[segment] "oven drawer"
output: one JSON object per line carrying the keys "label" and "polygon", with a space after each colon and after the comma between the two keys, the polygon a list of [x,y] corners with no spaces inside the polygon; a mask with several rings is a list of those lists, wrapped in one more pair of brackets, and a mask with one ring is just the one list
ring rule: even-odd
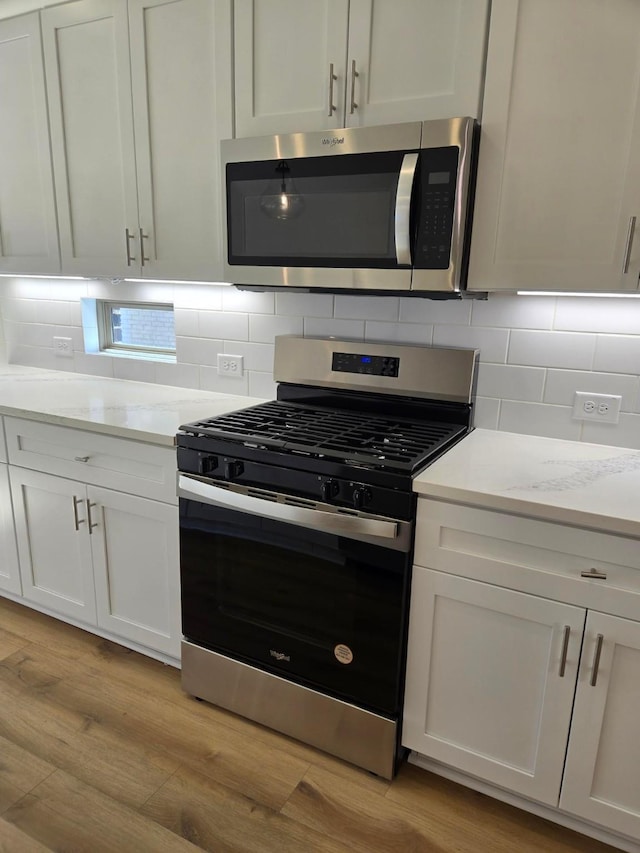
{"label": "oven drawer", "polygon": [[5,418],[8,458],[11,464],[81,481],[88,484],[105,487],[177,505],[175,478],[175,450],[97,433],[22,419]]}
{"label": "oven drawer", "polygon": [[419,498],[418,505],[414,562],[420,566],[467,577],[538,595],[636,619],[640,603],[640,541],[611,534],[425,498]]}

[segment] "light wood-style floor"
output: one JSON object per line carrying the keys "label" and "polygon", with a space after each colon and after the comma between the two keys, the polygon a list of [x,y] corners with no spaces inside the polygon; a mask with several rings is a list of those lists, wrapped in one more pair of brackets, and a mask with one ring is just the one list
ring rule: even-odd
{"label": "light wood-style floor", "polygon": [[220,853],[533,853],[612,853],[613,849],[405,764],[392,784],[278,734],[184,695],[177,670],[6,600],[0,598],[0,853],[167,853],[205,850]]}

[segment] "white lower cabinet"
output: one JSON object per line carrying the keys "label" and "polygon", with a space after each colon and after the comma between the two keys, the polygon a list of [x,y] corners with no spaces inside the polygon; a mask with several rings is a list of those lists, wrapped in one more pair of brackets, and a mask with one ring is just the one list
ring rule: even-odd
{"label": "white lower cabinet", "polygon": [[[167,503],[42,472],[9,465],[23,599],[62,615],[90,628],[96,626],[113,636],[175,659],[180,657],[179,554],[178,509],[176,503]],[[102,451],[102,437],[52,427],[56,441],[93,440]],[[141,446],[139,454],[156,452],[156,448]],[[88,476],[98,477],[97,464]],[[136,442],[120,442],[123,449]]]}
{"label": "white lower cabinet", "polygon": [[628,617],[640,613],[640,544],[637,540],[459,505],[420,498],[409,630],[407,673],[402,743],[427,761],[450,768],[469,777],[522,796],[567,814],[624,837],[623,850],[637,849],[640,836],[640,622]]}
{"label": "white lower cabinet", "polygon": [[[17,595],[21,595],[21,586],[18,563],[11,498],[7,465],[0,462],[0,589]],[[0,432],[0,441],[3,436]]]}
{"label": "white lower cabinet", "polygon": [[[518,592],[416,567],[412,582],[414,603],[419,602],[419,610],[412,610],[403,733],[403,745],[485,780],[551,805],[557,805],[569,727],[581,638],[584,624],[584,610]],[[565,625],[570,645],[563,656]]]}
{"label": "white lower cabinet", "polygon": [[640,839],[640,623],[592,611],[588,616],[563,784],[559,806],[568,812],[609,827],[633,838]]}

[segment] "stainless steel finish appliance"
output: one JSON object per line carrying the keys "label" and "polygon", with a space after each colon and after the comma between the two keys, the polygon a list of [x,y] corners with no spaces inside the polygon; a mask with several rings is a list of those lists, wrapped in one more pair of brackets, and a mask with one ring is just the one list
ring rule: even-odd
{"label": "stainless steel finish appliance", "polygon": [[277,400],[182,426],[177,438],[183,635],[182,676],[185,691],[318,747],[390,779],[402,756],[399,741],[416,498],[412,492],[412,477],[471,430],[476,351],[472,350],[407,346],[284,336],[276,339],[275,377],[278,383]]}
{"label": "stainless steel finish appliance", "polygon": [[478,137],[476,120],[467,117],[392,125],[231,140],[221,142],[225,193],[225,277],[240,287],[263,289],[278,287],[332,291],[405,292],[420,295],[457,295],[465,287]]}

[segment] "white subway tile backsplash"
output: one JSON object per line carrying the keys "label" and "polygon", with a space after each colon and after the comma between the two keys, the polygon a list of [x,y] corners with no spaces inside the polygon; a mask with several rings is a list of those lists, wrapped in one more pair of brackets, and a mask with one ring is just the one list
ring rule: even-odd
{"label": "white subway tile backsplash", "polygon": [[478,369],[478,375],[477,394],[486,397],[537,402],[542,400],[546,371],[541,368],[514,366],[481,362]]}
{"label": "white subway tile backsplash", "polygon": [[249,339],[249,315],[245,313],[201,311],[197,313],[199,317],[198,336],[206,338],[241,340],[245,341]]}
{"label": "white subway tile backsplash", "polygon": [[515,298],[511,295],[495,294],[489,294],[488,300],[476,300],[471,303],[471,323],[475,326],[494,326],[518,329],[535,329],[546,330],[553,328],[554,316],[558,299],[554,297],[527,297]]}
{"label": "white subway tile backsplash", "polygon": [[217,356],[219,352],[224,352],[224,346],[221,340],[206,339],[202,338],[177,337],[176,342],[176,355],[178,363],[184,363],[200,365],[217,365]]}
{"label": "white subway tile backsplash", "polygon": [[334,317],[334,295],[328,294],[277,293],[275,304],[275,313],[279,316],[322,317],[329,318]]}
{"label": "white subway tile backsplash", "polygon": [[473,423],[475,427],[489,429],[498,429],[498,423],[501,403],[500,400],[493,398],[488,398],[477,396],[475,402],[473,414]]}
{"label": "white subway tile backsplash", "polygon": [[[480,359],[474,421],[479,427],[638,447],[640,440],[640,300],[557,297],[517,297],[511,294],[490,295],[487,300],[433,300],[421,298],[343,294],[263,293],[237,290],[219,285],[18,279],[3,279],[0,306],[8,361],[64,371],[138,379],[170,385],[273,399],[277,391],[273,377],[274,338],[278,333],[441,346],[477,347]],[[178,354],[176,364],[85,354],[81,326],[81,297],[174,302]],[[620,394],[624,400],[619,424],[608,426],[572,420],[571,411],[575,390]],[[219,351],[244,356],[245,375],[238,379],[218,375],[216,364]],[[73,338],[74,358],[58,358],[52,346],[54,334]]]}
{"label": "white subway tile backsplash", "polygon": [[304,318],[304,333],[305,337],[332,337],[359,340],[364,340],[365,322],[363,321],[340,319]]}
{"label": "white subway tile backsplash", "polygon": [[248,392],[249,396],[270,400],[275,399],[277,391],[277,386],[273,378],[272,373],[253,371],[248,372]]}
{"label": "white subway tile backsplash", "polygon": [[263,343],[273,343],[277,335],[303,335],[303,317],[282,317],[263,315],[255,315],[250,317],[249,324],[249,339],[254,342]]}
{"label": "white subway tile backsplash", "polygon": [[230,354],[241,355],[244,359],[244,368],[246,372],[252,370],[273,373],[274,353],[275,348],[273,344],[248,342],[231,342],[225,342],[223,351]]}
{"label": "white subway tile backsplash", "polygon": [[399,297],[369,297],[362,295],[353,296],[343,295],[336,295],[334,317],[353,320],[381,320],[396,321],[399,316]]}
{"label": "white subway tile backsplash", "polygon": [[273,314],[275,311],[275,293],[269,292],[239,291],[234,287],[222,289],[222,308],[226,311],[245,312],[253,314]]}
{"label": "white subway tile backsplash", "polygon": [[622,395],[622,411],[633,411],[638,395],[640,384],[640,379],[633,376],[585,371],[573,371],[549,369],[547,373],[547,378],[543,401],[547,403],[573,406],[575,391]]}
{"label": "white subway tile backsplash", "polygon": [[471,301],[461,300],[434,300],[419,297],[411,298],[406,297],[400,299],[400,311],[399,318],[401,322],[435,324],[469,324],[471,320]]}
{"label": "white subway tile backsplash", "polygon": [[619,298],[605,300],[601,298],[581,298],[563,297],[557,299],[558,303],[554,328],[560,330],[622,334],[640,334],[640,300],[631,298],[627,299]]}
{"label": "white subway tile backsplash", "polygon": [[547,367],[570,368],[586,370],[592,369],[596,340],[595,335],[573,333],[519,330],[511,330],[507,362],[513,364]]}
{"label": "white subway tile backsplash", "polygon": [[433,327],[429,325],[407,324],[388,322],[366,321],[365,326],[365,340],[373,342],[377,341],[408,344],[431,345],[433,336]]}
{"label": "white subway tile backsplash", "polygon": [[599,335],[597,339],[593,366],[595,370],[633,374],[640,374],[640,337]]}
{"label": "white subway tile backsplash", "polygon": [[200,389],[226,394],[247,396],[249,394],[248,387],[248,374],[246,373],[241,377],[231,377],[227,375],[219,375],[216,367],[205,366],[201,366],[199,370],[200,378]]}
{"label": "white subway tile backsplash", "polygon": [[506,360],[507,348],[510,334],[508,330],[465,326],[447,325],[435,325],[433,336],[433,345],[469,348],[476,348],[480,350],[480,359],[484,362],[504,363]]}
{"label": "white subway tile backsplash", "polygon": [[640,414],[630,414],[622,413],[618,425],[601,424],[586,422],[583,427],[582,440],[588,442],[640,449]]}
{"label": "white subway tile backsplash", "polygon": [[568,407],[543,404],[503,400],[501,405],[498,428],[504,431],[558,438],[569,440],[580,440],[582,422],[571,420],[572,409]]}

